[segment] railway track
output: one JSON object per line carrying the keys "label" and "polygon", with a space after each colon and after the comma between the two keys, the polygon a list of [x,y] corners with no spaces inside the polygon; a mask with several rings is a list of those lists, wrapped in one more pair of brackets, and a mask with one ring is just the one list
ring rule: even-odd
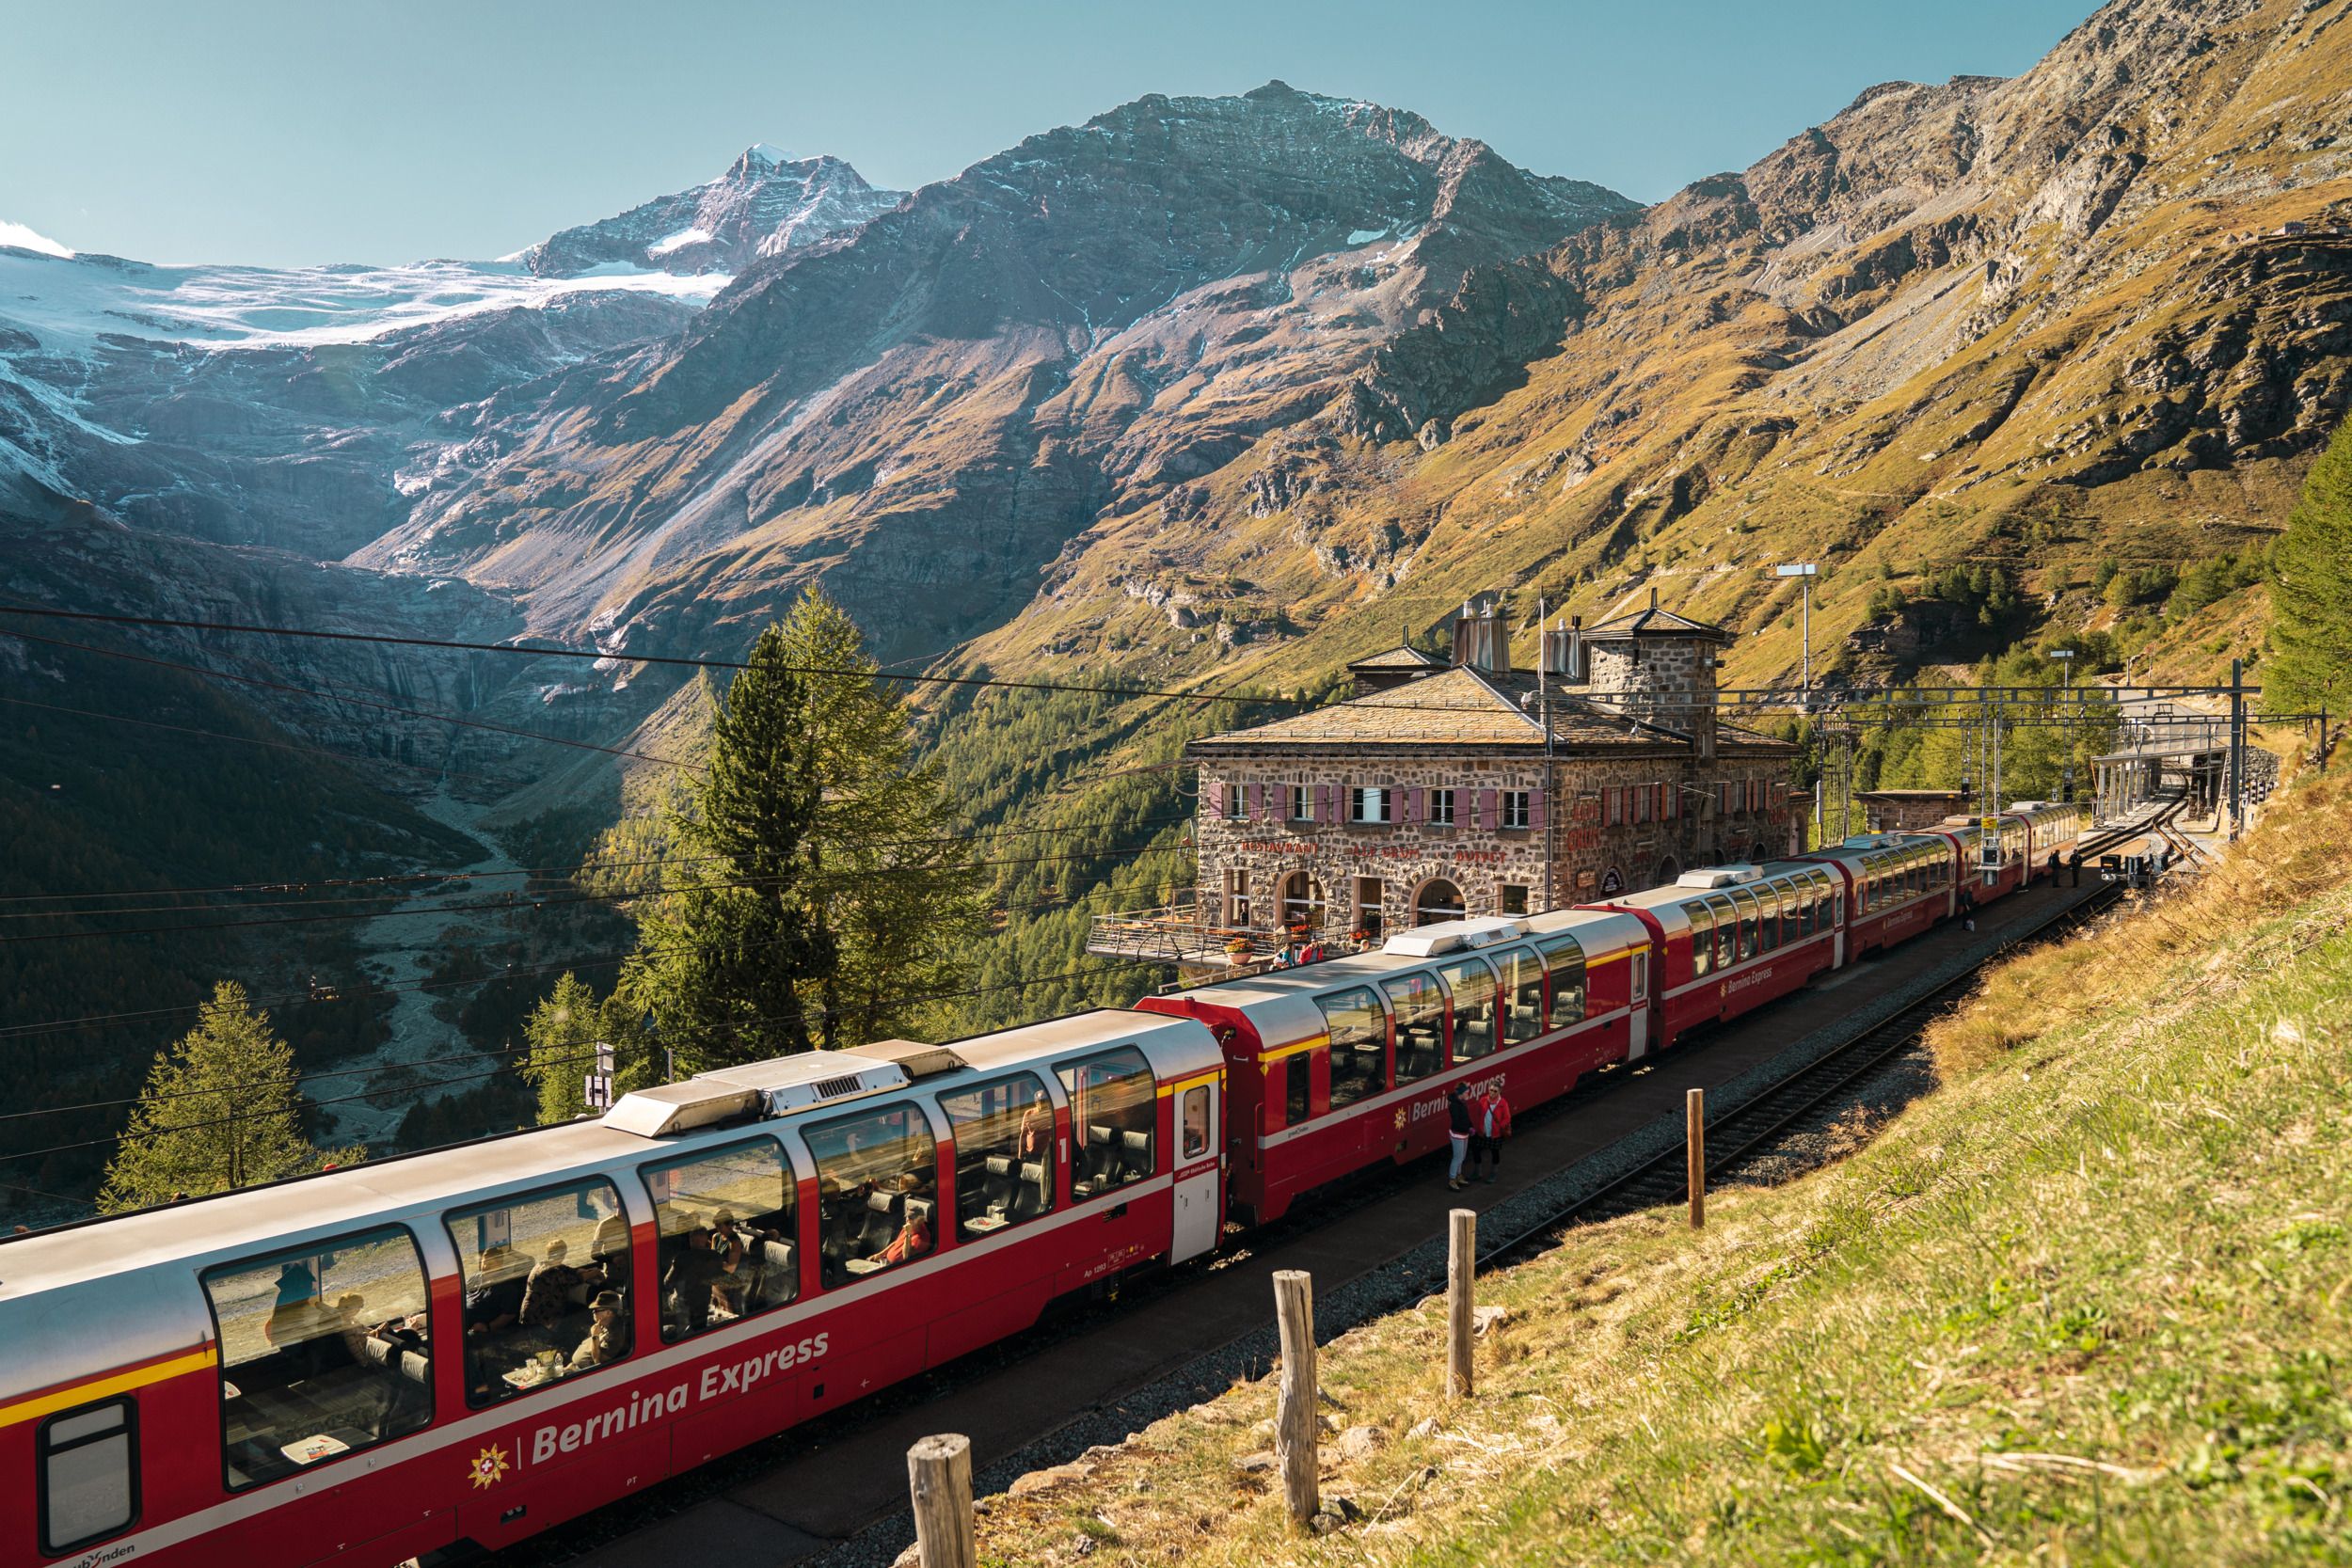
{"label": "railway track", "polygon": [[[998,1370],[1040,1360],[1143,1305],[1293,1241],[1359,1210],[1375,1207],[1427,1180],[1426,1162],[1377,1171],[1330,1195],[1336,1201],[1305,1206],[1216,1258],[1131,1283],[1120,1301],[1088,1304],[1056,1315],[1036,1329],[849,1409],[806,1424],[513,1549],[516,1563],[552,1564],[574,1560],[727,1493],[744,1481],[849,1440],[911,1407],[945,1407]],[[1709,1183],[1786,1140],[1790,1131],[1854,1095],[1914,1046],[1929,1021],[1974,984],[1981,962],[1831,1051],[1831,1054],[1769,1086],[1709,1125]],[[1678,1142],[1626,1175],[1560,1205],[1482,1249],[1482,1267],[1510,1261],[1578,1225],[1683,1196],[1683,1149]],[[2108,907],[2122,891],[2111,888],[2016,933],[1984,962]],[[1625,1081],[1610,1070],[1520,1120],[1536,1124],[1584,1109]],[[2175,800],[2146,817],[2083,841],[2085,859],[2146,833],[2182,809]],[[1096,1422],[1102,1411],[1045,1426],[1027,1438],[1025,1452],[1054,1449],[1069,1429]],[[863,1561],[862,1530],[812,1555],[833,1561]],[[1224,1354],[1219,1345],[1202,1344],[1203,1357]],[[1405,1280],[1399,1287],[1416,1294],[1421,1286]],[[887,1526],[886,1511],[869,1521]]]}
{"label": "railway track", "polygon": [[[1915,1046],[1932,1019],[1955,1005],[1976,983],[1984,967],[2010,952],[2078,926],[2122,897],[2121,885],[2110,885],[2015,936],[1969,970],[1917,998],[1892,1016],[1861,1031],[1822,1057],[1773,1083],[1708,1125],[1706,1172],[1709,1186],[1776,1145],[1792,1129],[1818,1118],[1826,1108],[1850,1102],[1862,1087]],[[1487,1268],[1540,1250],[1574,1226],[1687,1199],[1687,1151],[1677,1143],[1554,1212],[1481,1248],[1480,1266]],[[2186,797],[2175,797],[2143,820],[2124,824],[2084,841],[2080,851],[2085,860],[2155,831],[2183,810]]]}

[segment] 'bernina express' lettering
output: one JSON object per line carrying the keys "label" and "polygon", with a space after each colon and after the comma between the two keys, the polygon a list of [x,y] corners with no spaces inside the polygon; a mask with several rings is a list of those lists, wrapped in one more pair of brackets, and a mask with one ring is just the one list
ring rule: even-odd
{"label": "'bernina express' lettering", "polygon": [[703,1369],[697,1386],[679,1385],[665,1390],[656,1389],[631,1395],[626,1402],[577,1422],[543,1425],[532,1433],[530,1462],[542,1465],[558,1455],[573,1453],[601,1439],[630,1430],[644,1421],[681,1413],[691,1400],[698,1402],[733,1393],[747,1392],[767,1375],[821,1357],[829,1350],[829,1333],[819,1333],[731,1364],[716,1364]]}

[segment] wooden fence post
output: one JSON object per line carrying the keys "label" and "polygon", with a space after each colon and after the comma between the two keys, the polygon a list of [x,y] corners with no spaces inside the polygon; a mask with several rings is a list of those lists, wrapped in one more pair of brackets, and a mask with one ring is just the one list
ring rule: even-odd
{"label": "wooden fence post", "polygon": [[1692,1229],[1704,1228],[1706,1180],[1704,1096],[1703,1088],[1693,1087],[1686,1091],[1687,1180],[1689,1202],[1689,1223]]}
{"label": "wooden fence post", "polygon": [[1454,1209],[1449,1217],[1448,1330],[1450,1391],[1454,1398],[1469,1399],[1473,1394],[1473,1284],[1476,1250],[1476,1213],[1469,1209]]}
{"label": "wooden fence post", "polygon": [[975,1568],[976,1551],[969,1437],[960,1434],[941,1434],[921,1438],[907,1451],[911,1496],[921,1568]]}
{"label": "wooden fence post", "polygon": [[1311,1275],[1303,1271],[1284,1270],[1274,1274],[1281,1362],[1277,1418],[1276,1449],[1289,1515],[1295,1523],[1305,1527],[1319,1511],[1319,1417]]}

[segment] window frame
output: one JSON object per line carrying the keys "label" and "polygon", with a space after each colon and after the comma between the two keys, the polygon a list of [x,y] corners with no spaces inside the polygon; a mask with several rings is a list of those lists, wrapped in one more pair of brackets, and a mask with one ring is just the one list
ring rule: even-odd
{"label": "window frame", "polygon": [[1683,906],[1690,927],[1692,978],[1702,978],[1713,973],[1715,921],[1711,905],[1705,899],[1696,899]]}
{"label": "window frame", "polygon": [[[1540,1038],[1547,1032],[1546,1018],[1549,972],[1541,954],[1531,940],[1481,953],[1495,969],[1498,978],[1498,1001],[1504,1026],[1499,1051],[1506,1051]],[[1519,960],[1533,965],[1536,1017],[1531,1033],[1514,1038],[1511,1024],[1519,987],[1513,986],[1505,971],[1504,959],[1512,960],[1514,973]]]}
{"label": "window frame", "polygon": [[1506,831],[1532,831],[1532,792],[1526,789],[1506,789],[1500,792],[1499,808],[1499,829]]}
{"label": "window frame", "polygon": [[[1394,819],[1391,808],[1396,791],[1389,786],[1374,784],[1352,784],[1348,787],[1347,822],[1352,825],[1375,826],[1391,824]],[[1377,815],[1366,815],[1365,807],[1377,805]]]}
{"label": "window frame", "polygon": [[1531,890],[1527,885],[1513,883],[1498,883],[1498,913],[1504,916],[1523,916],[1528,914]]}
{"label": "window frame", "polygon": [[[801,1191],[801,1175],[793,1161],[791,1147],[775,1133],[758,1132],[734,1141],[641,1164],[635,1168],[654,1216],[653,1276],[656,1317],[655,1338],[665,1347],[685,1342],[720,1328],[727,1327],[796,1304],[803,1299],[807,1242]],[[785,1299],[735,1316],[725,1324],[707,1323],[702,1330],[685,1332],[674,1340],[667,1338],[660,1313],[663,1275],[661,1212],[668,1200],[656,1196],[651,1177],[656,1170],[669,1171],[714,1159],[762,1142],[771,1145],[783,1173],[794,1251],[792,1294]],[[630,1330],[633,1352],[638,1314],[632,1309]],[[631,1273],[635,1271],[635,1249],[632,1238]]]}
{"label": "window frame", "polygon": [[[143,1480],[139,1436],[139,1404],[135,1393],[124,1392],[52,1413],[40,1420],[34,1436],[37,1538],[42,1555],[60,1558],[136,1529],[143,1515]],[[127,1445],[126,1485],[129,1506],[125,1519],[120,1524],[66,1542],[55,1542],[51,1535],[51,1493],[50,1462],[56,1456],[113,1439],[119,1434]],[[122,1426],[73,1438],[53,1448],[49,1432],[59,1423],[82,1418],[111,1405],[122,1408]]]}
{"label": "window frame", "polygon": [[[1158,1126],[1159,1074],[1141,1047],[1130,1041],[1074,1056],[1052,1060],[1044,1065],[1062,1088],[1070,1122],[1072,1146],[1064,1161],[1072,1189],[1070,1212],[1118,1195],[1160,1174],[1161,1148]],[[1152,1165],[1150,1173],[1126,1179],[1099,1192],[1080,1196],[1075,1191],[1078,1148],[1087,1125],[1080,1120],[1078,1091],[1071,1076],[1089,1066],[1123,1056],[1134,1058],[1152,1085],[1148,1122]]]}
{"label": "window frame", "polygon": [[[942,1141],[922,1096],[909,1085],[904,1096],[841,1107],[839,1114],[792,1128],[809,1157],[818,1189],[814,1220],[818,1241],[816,1297],[859,1285],[897,1268],[928,1261],[942,1255],[944,1226],[940,1191],[939,1156]],[[861,1120],[875,1119],[886,1112],[905,1109],[930,1144],[929,1168],[931,1190],[932,1220],[930,1246],[919,1255],[879,1265],[871,1270],[849,1274],[837,1282],[827,1278],[823,1252],[823,1181],[826,1158],[810,1140],[811,1134]]]}
{"label": "window frame", "polygon": [[1449,786],[1432,786],[1427,791],[1426,821],[1428,825],[1451,828],[1456,825],[1456,790]]}
{"label": "window frame", "polygon": [[[1179,1163],[1193,1161],[1207,1157],[1215,1143],[1209,1125],[1215,1110],[1210,1099],[1211,1087],[1205,1082],[1186,1087],[1178,1098],[1175,1119],[1180,1152]],[[1198,1148],[1193,1147],[1187,1108],[1197,1096],[1203,1111],[1200,1126],[1200,1140]]]}
{"label": "window frame", "polygon": [[[1375,1097],[1393,1086],[1392,1041],[1394,1024],[1377,984],[1352,985],[1312,999],[1326,1024],[1327,1040],[1323,1048],[1330,1053],[1327,1076],[1327,1112],[1337,1112]],[[1381,1059],[1380,1068],[1372,1085],[1343,1101],[1339,1098],[1340,1082],[1338,1043],[1332,1032],[1329,1003],[1354,994],[1369,997],[1377,1022],[1375,1033]],[[1359,1053],[1351,1050],[1351,1058]]]}
{"label": "window frame", "polygon": [[[457,1266],[461,1318],[455,1353],[469,1359],[461,1367],[460,1383],[469,1385],[471,1346],[463,1323],[463,1298],[470,1288],[465,1263],[465,1252],[451,1226],[455,1215],[474,1216],[498,1207],[512,1208],[543,1197],[581,1192],[591,1182],[601,1181],[612,1191],[616,1213],[626,1221],[629,1218],[619,1180],[609,1170],[598,1169],[565,1180],[560,1180],[501,1195],[498,1199],[448,1209],[438,1215],[443,1235],[452,1245]],[[464,1397],[469,1415],[511,1407],[515,1399],[525,1399],[572,1381],[569,1376],[553,1378],[486,1403],[475,1404],[469,1386]],[[637,1357],[643,1304],[632,1301],[628,1308],[628,1347],[613,1367]],[[637,1260],[637,1247],[631,1220],[628,1242],[629,1276],[628,1282],[633,1298]],[[428,1321],[428,1344],[437,1344],[432,1323]],[[585,1369],[581,1376],[606,1369]]]}
{"label": "window frame", "polygon": [[[1482,952],[1462,952],[1438,959],[1434,971],[1449,1001],[1449,1052],[1452,1064],[1482,1060],[1502,1050],[1502,989],[1501,972]],[[1465,1033],[1460,992],[1453,978],[1454,973],[1474,970],[1484,975],[1490,1025],[1486,1050],[1473,1054],[1465,1054],[1461,1046]]]}
{"label": "window frame", "polygon": [[1293,784],[1281,786],[1285,793],[1285,820],[1292,822],[1311,822],[1314,819],[1313,807],[1315,802],[1311,784]]}
{"label": "window frame", "polygon": [[[371,1227],[281,1245],[198,1270],[197,1280],[214,1334],[215,1429],[218,1449],[220,1476],[225,1494],[241,1497],[300,1475],[314,1474],[326,1466],[431,1429],[441,1415],[435,1384],[439,1375],[440,1321],[432,1298],[432,1277],[417,1230],[407,1220],[394,1220]],[[320,1459],[276,1476],[248,1480],[240,1485],[230,1479],[226,1386],[230,1370],[217,1301],[209,1285],[215,1276],[258,1271],[276,1261],[310,1257],[395,1234],[407,1242],[422,1291],[422,1308],[426,1315],[425,1340],[432,1375],[421,1384],[424,1396],[424,1419],[413,1427]],[[465,1353],[461,1327],[458,1354]]]}
{"label": "window frame", "polygon": [[[1536,938],[1534,945],[1545,974],[1545,1014],[1547,1033],[1586,1022],[1592,1015],[1589,983],[1590,956],[1571,932],[1557,932]],[[1560,1015],[1557,978],[1570,960],[1575,965],[1577,1006],[1575,1018],[1564,1020]],[[1573,958],[1555,964],[1555,958],[1573,953]]]}
{"label": "window frame", "polygon": [[[1275,1063],[1283,1069],[1284,1078],[1283,1108],[1285,1128],[1303,1126],[1314,1117],[1312,1085],[1314,1057],[1320,1053],[1327,1053],[1327,1047],[1316,1047],[1291,1053]],[[1296,1108],[1296,1115],[1292,1115],[1294,1104]]]}
{"label": "window frame", "polygon": [[[950,1164],[950,1182],[958,1243],[989,1239],[1055,1213],[1060,1180],[1060,1107],[1055,1105],[1043,1074],[1035,1067],[1015,1069],[960,1087],[940,1088],[932,1095],[937,1111],[948,1128],[947,1142],[954,1146],[960,1160],[962,1148],[956,1114],[948,1105],[951,1099],[973,1096],[1025,1079],[1043,1093],[1054,1118],[1045,1156],[1046,1177],[1043,1204],[1036,1213],[975,1235],[966,1235],[957,1165]],[[1020,1180],[1016,1155],[1015,1181]]]}

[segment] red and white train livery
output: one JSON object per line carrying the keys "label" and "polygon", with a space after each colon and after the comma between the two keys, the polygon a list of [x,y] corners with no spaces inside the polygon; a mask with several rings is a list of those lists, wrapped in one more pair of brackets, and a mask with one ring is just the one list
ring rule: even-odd
{"label": "red and white train livery", "polygon": [[6,1240],[0,1262],[0,1568],[141,1562],[378,1568],[467,1545],[495,1548],[1031,1325],[1051,1301],[1214,1250],[1229,1224],[1271,1221],[1311,1189],[1441,1147],[1451,1085],[1499,1078],[1521,1109],[1563,1094],[1586,1073],[1664,1048],[2019,885],[2074,847],[2080,809],[2032,805],[2001,815],[1990,862],[1977,823],[1850,841],[1796,861],[1692,872],[1674,886],[1533,917],[1456,921],[1399,934],[1378,952],[1216,984],[940,1046],[900,1041],[723,1069],[628,1096],[603,1117]]}

